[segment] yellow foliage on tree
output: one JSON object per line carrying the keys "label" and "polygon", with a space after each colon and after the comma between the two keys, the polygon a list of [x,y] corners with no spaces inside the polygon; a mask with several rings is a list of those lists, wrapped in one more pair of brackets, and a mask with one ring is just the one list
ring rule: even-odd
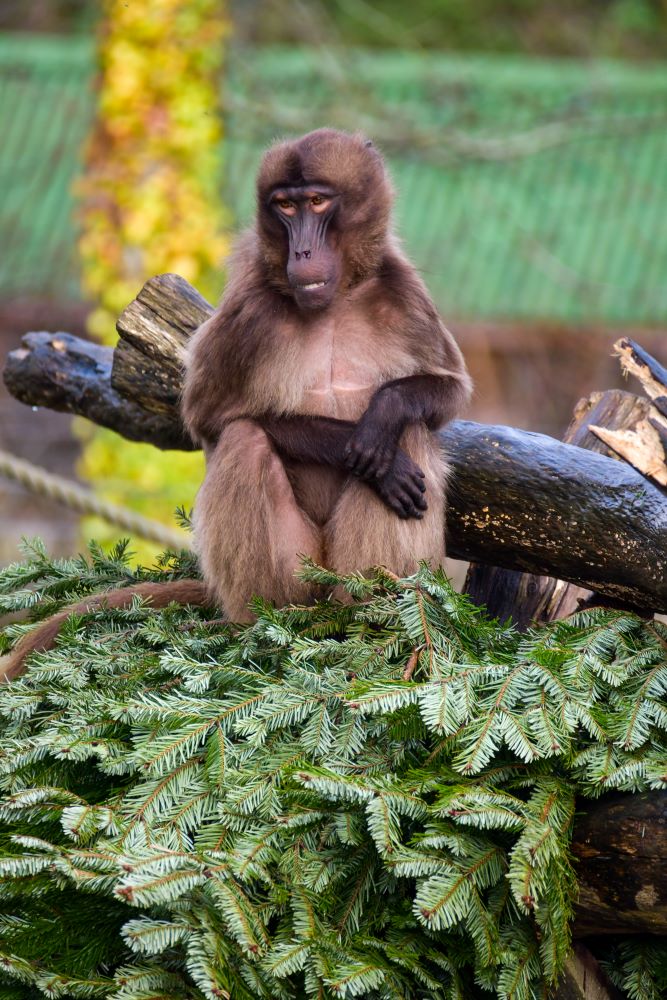
{"label": "yellow foliage on tree", "polygon": [[[89,320],[89,332],[105,343],[115,344],[115,319],[133,298],[149,276],[170,271],[183,275],[210,299],[218,299],[221,282],[220,268],[228,248],[223,207],[220,198],[222,128],[219,97],[225,39],[229,29],[225,0],[103,0],[98,55],[99,69],[97,115],[86,153],[86,172],[80,186],[81,208],[80,250],[84,291],[94,304]],[[103,495],[169,522],[178,503],[190,504],[203,470],[200,455],[162,454],[149,446],[130,444],[109,431],[80,429],[86,443],[79,470]],[[113,538],[119,533],[95,524],[94,531]]]}

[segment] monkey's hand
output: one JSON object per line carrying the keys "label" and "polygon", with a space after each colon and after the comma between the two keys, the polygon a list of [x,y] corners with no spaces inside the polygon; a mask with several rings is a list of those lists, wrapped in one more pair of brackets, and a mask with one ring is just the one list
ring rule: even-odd
{"label": "monkey's hand", "polygon": [[350,471],[366,480],[378,479],[389,474],[397,453],[398,443],[404,427],[404,423],[392,419],[384,400],[378,393],[350,436],[345,451],[345,464]]}
{"label": "monkey's hand", "polygon": [[388,506],[402,519],[412,518],[421,519],[427,507],[425,496],[424,473],[402,449],[397,449],[393,463],[385,475],[367,480],[368,484]]}

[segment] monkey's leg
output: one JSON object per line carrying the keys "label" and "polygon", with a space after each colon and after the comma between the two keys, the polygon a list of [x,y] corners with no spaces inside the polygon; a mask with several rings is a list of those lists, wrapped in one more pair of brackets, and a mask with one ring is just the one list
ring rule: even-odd
{"label": "monkey's leg", "polygon": [[421,519],[401,519],[379,499],[373,490],[357,479],[352,479],[341,496],[326,527],[326,565],[340,572],[364,571],[375,565],[383,565],[401,577],[415,572],[420,561],[425,560],[435,567],[443,563],[445,555],[444,533],[446,460],[434,437],[422,426],[413,426],[404,433],[401,444],[425,474],[427,510]]}
{"label": "monkey's leg", "polygon": [[313,587],[295,579],[294,572],[299,566],[299,555],[308,555],[318,562],[322,560],[321,533],[298,506],[281,460],[263,429],[252,420],[236,420],[224,430],[217,445],[208,455],[207,472],[195,505],[194,526],[197,549],[204,578],[231,621],[251,621],[252,617],[247,606],[252,595],[258,595],[281,606],[288,603],[310,601],[313,596]]}

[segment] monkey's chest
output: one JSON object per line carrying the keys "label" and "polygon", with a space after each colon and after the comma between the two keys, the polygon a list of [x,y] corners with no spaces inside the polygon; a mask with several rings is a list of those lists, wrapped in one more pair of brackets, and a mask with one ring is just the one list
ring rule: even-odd
{"label": "monkey's chest", "polygon": [[373,392],[373,385],[358,385],[354,383],[337,380],[334,375],[330,380],[322,380],[312,387],[304,391],[303,404],[303,410],[305,414],[333,417],[339,419],[355,421],[359,419],[365,410]]}
{"label": "monkey's chest", "polygon": [[339,324],[333,323],[323,324],[314,341],[308,344],[303,356],[303,369],[301,373],[303,392],[300,410],[305,414],[324,416],[356,421],[363,414],[374,391],[386,380],[386,362],[374,331],[361,323]]}

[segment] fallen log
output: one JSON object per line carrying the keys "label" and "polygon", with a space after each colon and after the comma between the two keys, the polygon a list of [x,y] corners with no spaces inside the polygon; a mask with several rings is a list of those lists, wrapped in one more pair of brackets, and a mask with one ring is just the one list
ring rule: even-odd
{"label": "fallen log", "polygon": [[[557,578],[591,589],[615,600],[654,611],[667,611],[667,493],[627,464],[536,434],[505,427],[456,421],[441,434],[452,465],[447,522],[448,551],[454,557]],[[164,275],[150,280],[118,320],[120,344],[115,352],[65,334],[28,333],[21,348],[9,353],[3,375],[8,390],[23,402],[82,415],[133,440],[150,442],[161,448],[193,449],[178,417],[178,396],[183,363],[183,350],[191,333],[213,309],[187,282],[175,275]]]}
{"label": "fallen log", "polygon": [[637,794],[617,794],[607,796],[594,803],[579,803],[584,813],[575,822],[572,850],[575,857],[579,884],[579,898],[575,919],[574,932],[576,937],[636,933],[651,933],[658,936],[667,935],[667,791]]}
{"label": "fallen log", "polygon": [[[27,405],[83,416],[97,424],[115,431],[129,440],[149,443],[161,449],[193,450],[194,446],[173,412],[167,416],[149,411],[138,401],[142,395],[138,388],[136,400],[122,395],[112,386],[112,370],[114,350],[66,333],[31,332],[22,337],[22,346],[8,354],[3,375],[6,387],[13,396]],[[159,364],[156,371],[145,371],[146,384],[150,384],[159,369]]]}
{"label": "fallen log", "polygon": [[[532,622],[548,622],[571,613],[593,596],[590,590],[562,580],[479,563],[470,563],[464,590],[478,603],[485,604],[491,614],[503,621],[511,620],[520,628],[525,628]],[[571,422],[564,435],[564,442],[604,455],[608,453],[603,434],[630,433],[643,421],[650,405],[647,400],[619,390],[610,390],[602,393],[596,392],[577,404]]]}
{"label": "fallen log", "polygon": [[560,578],[633,606],[659,611],[667,604],[667,495],[626,464],[540,435],[504,427],[455,422],[441,434],[454,470],[447,521],[449,554],[458,558]]}

